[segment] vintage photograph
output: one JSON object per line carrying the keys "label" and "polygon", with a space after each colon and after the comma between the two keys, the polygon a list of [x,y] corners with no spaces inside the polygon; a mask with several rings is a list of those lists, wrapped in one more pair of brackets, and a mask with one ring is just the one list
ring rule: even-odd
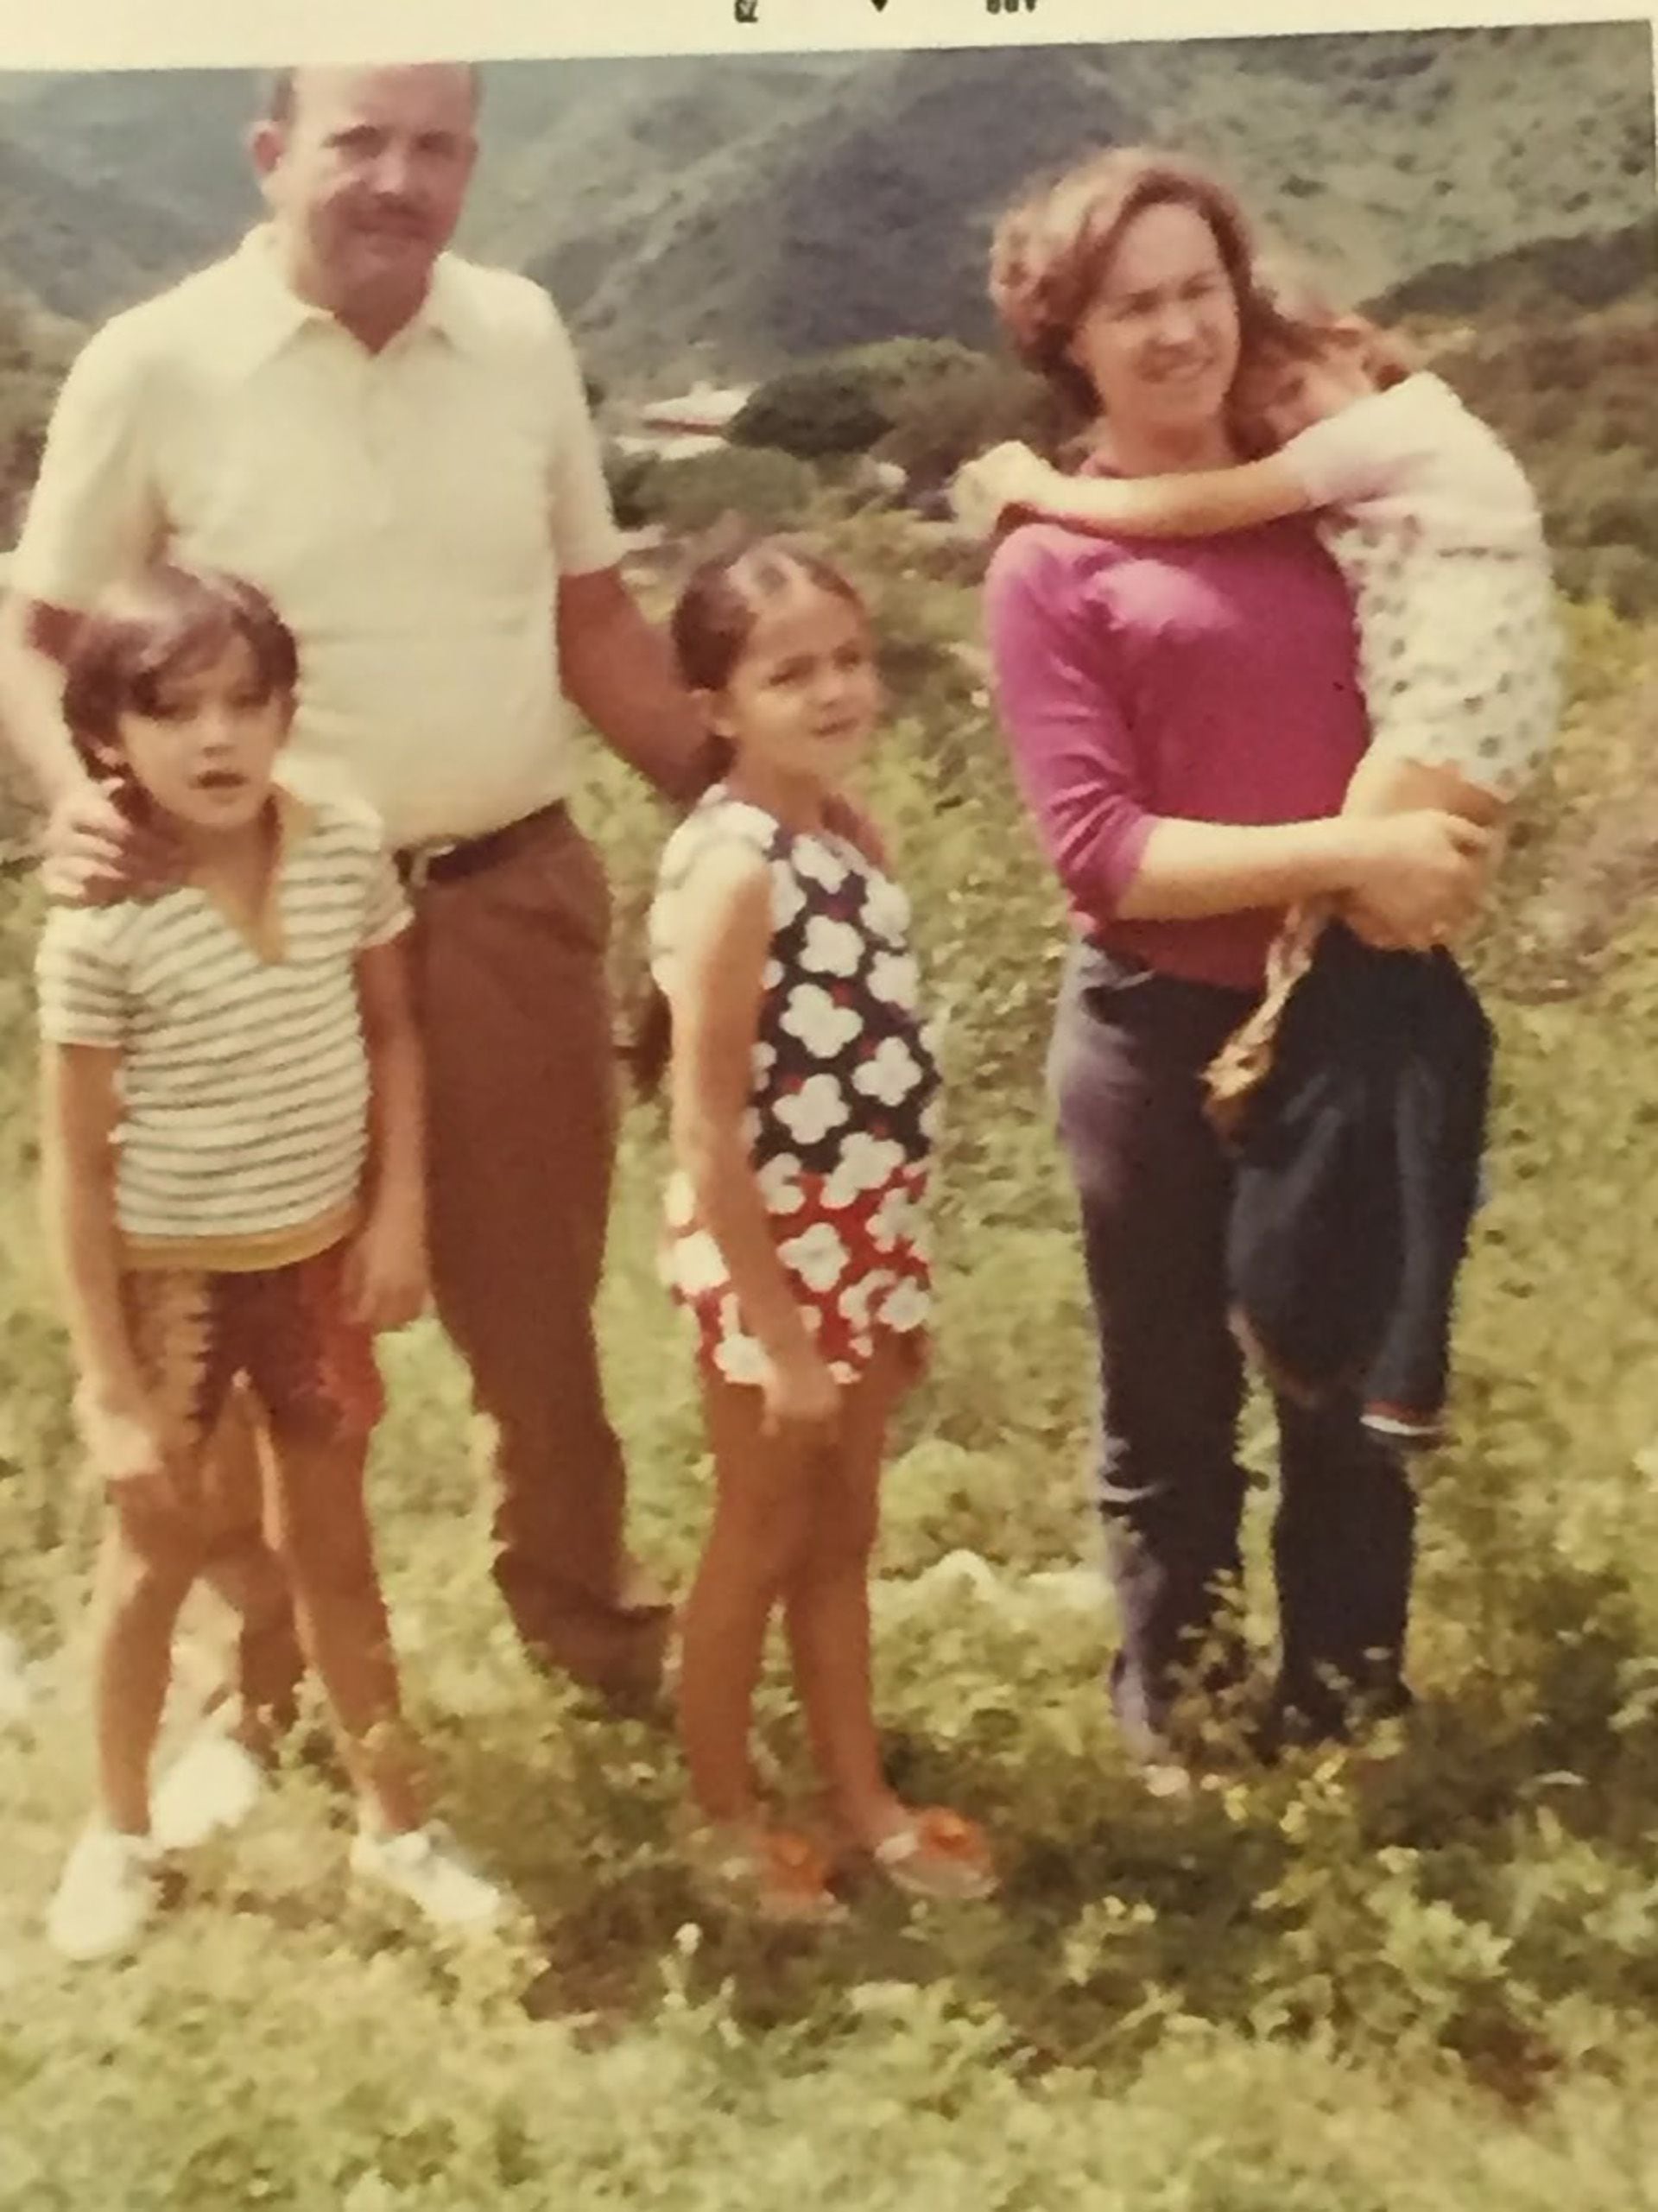
{"label": "vintage photograph", "polygon": [[292,63],[0,70],[0,2212],[543,2212],[549,2207],[979,2212],[1630,2212],[1658,2197],[1658,1286],[1650,1197],[1658,1176],[1658,211],[1652,24],[1638,20],[1040,41],[759,51],[726,9],[701,53]]}

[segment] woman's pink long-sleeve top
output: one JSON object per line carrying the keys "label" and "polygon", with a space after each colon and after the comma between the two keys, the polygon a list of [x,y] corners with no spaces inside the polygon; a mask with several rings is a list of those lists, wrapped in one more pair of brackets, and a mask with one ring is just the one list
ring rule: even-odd
{"label": "woman's pink long-sleeve top", "polygon": [[1100,538],[1043,523],[1017,528],[996,551],[985,584],[985,617],[1000,715],[1018,779],[1041,840],[1067,893],[1076,925],[1098,942],[1177,977],[1256,990],[1280,912],[1260,909],[1188,921],[1130,920],[1116,910],[1161,815],[1241,825],[1279,824],[1336,814],[1367,738],[1351,600],[1309,523],[1295,519],[1211,538],[1140,542]]}

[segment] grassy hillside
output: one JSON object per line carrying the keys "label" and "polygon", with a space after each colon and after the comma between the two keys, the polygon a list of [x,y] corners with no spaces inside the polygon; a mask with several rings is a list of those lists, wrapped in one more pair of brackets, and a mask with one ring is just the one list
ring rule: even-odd
{"label": "grassy hillside", "polygon": [[[1349,289],[1370,293],[1434,263],[1467,263],[1542,236],[1593,236],[1648,213],[1652,198],[1651,73],[1647,29],[1632,24],[947,53],[506,64],[487,71],[485,151],[466,225],[467,244],[549,281],[606,377],[661,383],[697,363],[722,373],[761,371],[801,352],[908,332],[984,338],[983,242],[992,216],[1028,173],[1111,137],[1162,140],[1209,156],[1237,179],[1266,224],[1320,257]],[[255,88],[245,73],[138,73],[127,76],[0,80],[0,143],[29,162],[0,195],[0,274],[35,290],[41,257],[28,252],[31,234],[52,228],[51,297],[73,312],[98,314],[237,232],[254,205],[237,147]],[[95,199],[82,217],[69,175]]]}
{"label": "grassy hillside", "polygon": [[[1522,822],[1500,910],[1477,954],[1503,1047],[1490,1187],[1461,1315],[1456,1441],[1425,1468],[1414,1673],[1424,1703],[1409,1740],[1220,1779],[1186,1803],[1147,1798],[1124,1759],[1099,1687],[1109,1635],[1083,1491],[1091,1366],[1073,1218],[1040,1087],[1061,932],[975,673],[974,559],[907,518],[812,510],[871,593],[893,702],[870,788],[913,893],[933,991],[949,1006],[937,1357],[895,1439],[877,1594],[878,1693],[895,1774],[984,1818],[1004,1861],[1003,1899],[954,1914],[864,1895],[847,1929],[817,1944],[770,1940],[699,1908],[674,1844],[683,1777],[661,1721],[615,1721],[525,1667],[491,1591],[462,1376],[430,1322],[389,1345],[394,1411],[377,1448],[374,1505],[410,1693],[446,1809],[525,1900],[523,1938],[484,1955],[444,1948],[347,1892],[343,1800],[326,1765],[297,1758],[246,1835],[199,1855],[152,1949],[127,1970],[66,1977],[45,1954],[38,1918],[87,1789],[83,1604],[96,1524],[69,1430],[69,1376],[36,1223],[28,967],[35,889],[0,881],[0,1621],[34,1669],[15,1711],[0,1651],[0,2212],[1658,2212],[1658,1252],[1650,1226],[1658,1165],[1658,813],[1651,775],[1658,629],[1617,615],[1658,601],[1653,419],[1650,116],[1645,35],[1635,28],[1009,56],[664,65],[649,79],[594,63],[491,78],[495,146],[473,219],[513,259],[547,256],[599,364],[655,371],[717,330],[749,358],[975,314],[984,215],[1016,168],[1111,124],[1222,152],[1267,206],[1365,292],[1410,276],[1389,302],[1522,453],[1541,486],[1566,584],[1607,604],[1568,609],[1573,701],[1558,763]],[[56,251],[85,299],[245,211],[218,143],[243,91],[159,79],[0,86],[0,225],[28,244],[30,193],[76,219]],[[650,1267],[662,1157],[659,1116],[636,1107],[626,1122],[603,1334],[645,1556],[682,1579],[702,1534],[708,1486],[690,1373]],[[0,305],[0,488],[20,485],[73,333],[19,302]],[[622,978],[637,979],[640,916],[662,821],[596,751],[577,800],[617,880]],[[1248,1637],[1267,1667],[1269,1428],[1250,1409]],[[799,1738],[778,1679],[762,1702],[766,1764],[787,1797],[805,1788]],[[80,130],[82,201],[41,178]]]}
{"label": "grassy hillside", "polygon": [[[66,1365],[47,1299],[29,1185],[28,892],[0,886],[0,1616],[37,1663],[34,1703],[0,1746],[0,2207],[6,2212],[539,2212],[564,2205],[629,2212],[1640,2212],[1657,2202],[1658,1574],[1658,1252],[1651,1234],[1658,935],[1627,889],[1602,916],[1613,941],[1554,999],[1511,984],[1505,961],[1639,783],[1657,639],[1604,616],[1572,618],[1574,709],[1557,774],[1536,801],[1525,854],[1547,857],[1483,956],[1504,1047],[1491,1182],[1462,1315],[1457,1442],[1425,1470],[1414,1670],[1424,1706],[1408,1741],[1219,1779],[1187,1803],[1149,1799],[1124,1761],[1099,1684],[1108,1637],[1082,1489],[1091,1365],[1073,1223],[1039,1088],[1060,931],[984,702],[956,649],[976,634],[975,597],[935,538],[899,518],[821,519],[876,603],[895,696],[871,789],[913,891],[934,991],[950,1004],[937,1359],[895,1441],[877,1600],[878,1693],[895,1771],[990,1823],[1008,1877],[1001,1902],[952,1913],[864,1894],[847,1929],[817,1943],[769,1940],[699,1908],[674,1851],[680,1767],[665,1727],[611,1719],[524,1667],[490,1591],[460,1377],[429,1324],[389,1347],[396,1410],[376,1459],[375,1505],[410,1688],[446,1809],[520,1890],[534,1927],[484,1956],[440,1946],[347,1892],[342,1801],[325,1768],[298,1761],[246,1835],[200,1854],[151,1950],[128,1970],[67,1978],[44,1955],[37,1917],[85,1790],[85,1678],[77,1625],[93,1524],[66,1431]],[[640,1109],[628,1119],[604,1323],[646,1555],[682,1575],[708,1507],[690,1372],[650,1271],[661,1128]],[[594,758],[579,800],[636,915],[663,825],[610,763]],[[776,1680],[763,1701],[767,1762],[786,1796],[805,1787],[798,1734]],[[1249,1635],[1266,1665],[1265,1488],[1250,1505]],[[1255,1410],[1246,1453],[1265,1482],[1271,1441]],[[996,1570],[974,1584],[946,1562],[966,1547]]]}

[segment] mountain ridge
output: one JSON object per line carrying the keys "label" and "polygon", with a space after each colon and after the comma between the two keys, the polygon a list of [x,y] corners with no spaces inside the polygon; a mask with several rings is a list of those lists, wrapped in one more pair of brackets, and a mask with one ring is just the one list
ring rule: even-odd
{"label": "mountain ridge", "polygon": [[[763,373],[805,352],[911,332],[984,342],[984,251],[992,219],[1029,175],[1105,140],[1136,139],[1188,148],[1233,179],[1266,229],[1325,265],[1354,297],[1384,292],[1435,264],[1466,265],[1546,237],[1596,237],[1640,220],[1653,206],[1651,62],[1646,26],[1631,23],[926,52],[485,64],[484,148],[459,244],[547,282],[595,370],[612,384],[658,383],[695,371],[731,377]],[[187,72],[0,79],[0,287],[90,322],[229,245],[258,207],[239,143],[258,95],[250,72]]]}

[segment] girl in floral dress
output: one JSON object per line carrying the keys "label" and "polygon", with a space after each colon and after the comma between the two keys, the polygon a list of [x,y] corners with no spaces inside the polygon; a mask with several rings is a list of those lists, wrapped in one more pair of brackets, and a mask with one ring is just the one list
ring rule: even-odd
{"label": "girl in floral dress", "polygon": [[768,1821],[750,1759],[752,1702],[770,1617],[781,1608],[834,1843],[921,1896],[982,1896],[994,1886],[989,1854],[977,1829],[952,1813],[905,1806],[885,1781],[870,1702],[869,1577],[887,1420],[924,1360],[930,1280],[921,1217],[939,1075],[921,1017],[905,894],[832,827],[837,797],[866,751],[881,701],[867,616],[855,588],[819,554],[788,539],[766,538],[701,565],[681,593],[672,623],[678,658],[727,765],[668,844],[651,918],[652,973],[671,1014],[670,1097],[674,1169],[668,1195],[663,1273],[696,1325],[704,1408],[718,1481],[712,1526],[684,1617],[679,1706],[696,1818],[694,1862],[710,1885],[770,1918],[814,1921],[834,1917],[833,1853]]}

